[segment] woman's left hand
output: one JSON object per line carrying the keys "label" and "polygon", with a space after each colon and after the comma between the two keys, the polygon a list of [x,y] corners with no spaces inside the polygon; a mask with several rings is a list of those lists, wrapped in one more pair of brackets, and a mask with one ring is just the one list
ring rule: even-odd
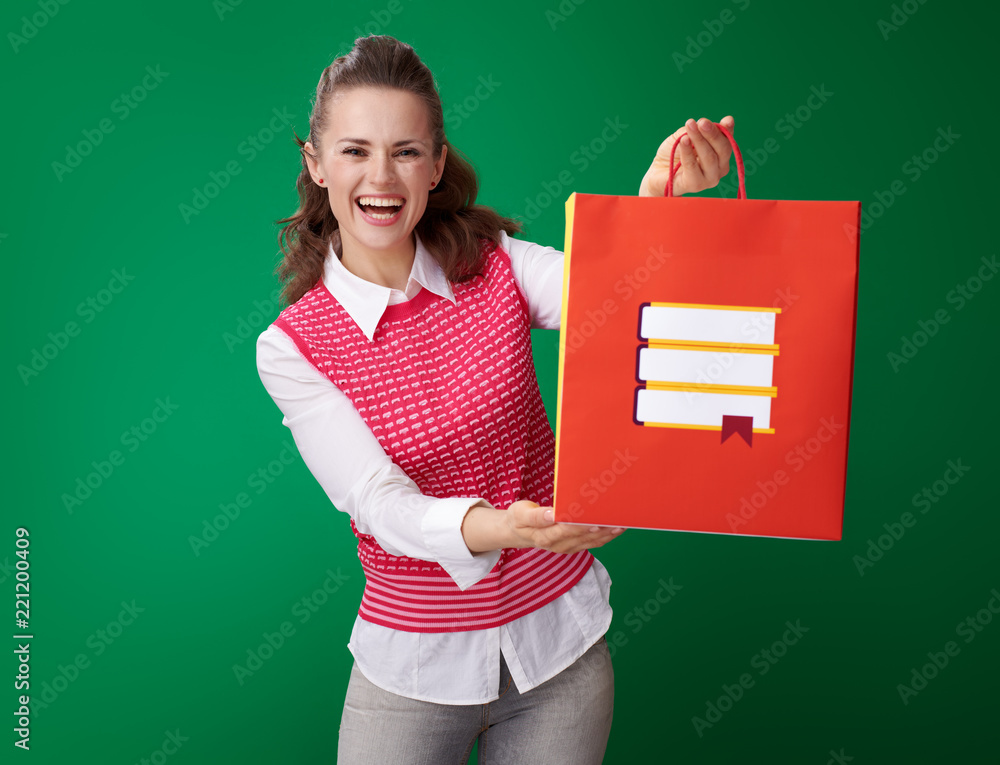
{"label": "woman's left hand", "polygon": [[[641,181],[639,196],[664,196],[670,169],[670,156],[673,145],[680,140],[680,144],[675,154],[675,162],[680,157],[680,165],[675,172],[673,183],[673,196],[679,196],[714,187],[729,170],[729,161],[732,151],[729,140],[710,119],[702,118],[698,121],[689,118],[684,126],[667,138],[660,146],[652,163]],[[734,129],[734,117],[726,116],[719,122],[732,133]]]}

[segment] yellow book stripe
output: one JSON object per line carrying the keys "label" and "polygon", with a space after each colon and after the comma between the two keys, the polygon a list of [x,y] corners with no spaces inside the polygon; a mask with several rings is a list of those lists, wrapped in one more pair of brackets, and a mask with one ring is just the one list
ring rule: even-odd
{"label": "yellow book stripe", "polygon": [[768,396],[773,398],[777,396],[777,390],[775,386],[768,387],[760,386],[745,386],[718,384],[690,383],[678,382],[666,382],[646,381],[646,390],[666,390],[700,392],[706,393],[727,394]]}
{"label": "yellow book stripe", "polygon": [[780,313],[782,309],[771,307],[740,306],[705,304],[695,304],[664,302],[650,302],[651,307],[665,307],[688,308],[743,311]]}
{"label": "yellow book stripe", "polygon": [[710,351],[718,351],[723,350],[738,353],[753,353],[773,355],[780,355],[778,344],[763,344],[684,340],[662,339],[648,339],[649,348],[664,349]]}
{"label": "yellow book stripe", "polygon": [[[662,423],[646,422],[642,424],[647,427],[657,427],[670,428],[687,429],[708,430],[721,431],[721,425],[717,426],[671,423]],[[752,431],[755,434],[774,434],[775,428],[753,428]]]}

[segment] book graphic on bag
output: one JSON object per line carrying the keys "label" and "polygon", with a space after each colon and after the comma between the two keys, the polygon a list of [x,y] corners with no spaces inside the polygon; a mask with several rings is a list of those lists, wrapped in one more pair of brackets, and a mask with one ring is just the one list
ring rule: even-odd
{"label": "book graphic on bag", "polygon": [[639,306],[639,316],[635,398],[633,418],[636,425],[721,431],[721,443],[736,433],[751,447],[753,434],[773,434],[771,407],[778,390],[772,383],[774,362],[780,348],[775,342],[775,324],[780,308],[653,302],[645,302]]}

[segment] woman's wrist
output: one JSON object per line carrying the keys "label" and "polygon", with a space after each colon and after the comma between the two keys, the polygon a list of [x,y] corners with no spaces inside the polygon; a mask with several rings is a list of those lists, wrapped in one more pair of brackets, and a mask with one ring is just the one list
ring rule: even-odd
{"label": "woman's wrist", "polygon": [[513,538],[507,520],[507,511],[490,507],[474,506],[465,515],[461,529],[463,537],[471,553],[478,553],[518,546]]}

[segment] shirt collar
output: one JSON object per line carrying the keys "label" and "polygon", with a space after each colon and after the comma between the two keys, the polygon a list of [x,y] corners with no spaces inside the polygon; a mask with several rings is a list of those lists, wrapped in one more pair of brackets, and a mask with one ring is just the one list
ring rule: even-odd
{"label": "shirt collar", "polygon": [[331,242],[325,262],[323,284],[356,323],[368,339],[372,340],[387,306],[413,297],[423,288],[456,304],[451,285],[437,261],[425,247],[415,232],[415,255],[406,287],[405,294],[397,290],[367,281],[349,271],[341,262]]}

